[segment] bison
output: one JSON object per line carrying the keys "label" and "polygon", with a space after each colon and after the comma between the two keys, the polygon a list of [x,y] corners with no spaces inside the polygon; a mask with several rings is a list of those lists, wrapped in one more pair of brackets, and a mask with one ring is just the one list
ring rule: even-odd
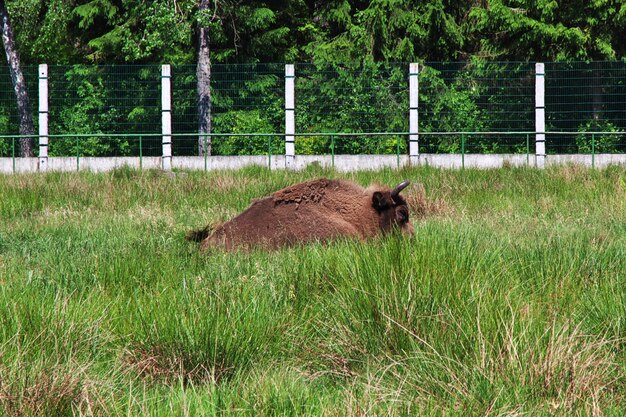
{"label": "bison", "polygon": [[228,250],[247,249],[256,246],[272,249],[313,241],[325,241],[344,236],[350,236],[365,239],[397,229],[408,234],[413,234],[413,226],[409,220],[409,209],[405,200],[399,193],[410,183],[405,181],[394,188],[371,186],[367,189],[348,181],[322,178],[293,185],[278,191],[267,197],[255,201],[242,213],[211,231],[209,227],[187,233],[187,239],[199,242],[202,250],[216,247]]}

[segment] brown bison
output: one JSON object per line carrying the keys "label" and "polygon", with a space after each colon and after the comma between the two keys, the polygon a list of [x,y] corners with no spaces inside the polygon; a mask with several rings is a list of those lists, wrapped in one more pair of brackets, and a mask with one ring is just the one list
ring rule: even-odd
{"label": "brown bison", "polygon": [[316,179],[284,188],[267,197],[255,201],[242,213],[211,231],[209,227],[196,231],[192,231],[187,234],[187,240],[201,241],[201,249],[219,247],[228,250],[258,246],[273,248],[292,245],[301,242],[324,241],[343,236],[352,236],[364,239],[396,229],[412,235],[414,226],[409,222],[409,210],[406,202],[400,193],[410,182],[405,180],[392,190],[385,187],[370,187],[366,189],[354,183],[342,180]]}

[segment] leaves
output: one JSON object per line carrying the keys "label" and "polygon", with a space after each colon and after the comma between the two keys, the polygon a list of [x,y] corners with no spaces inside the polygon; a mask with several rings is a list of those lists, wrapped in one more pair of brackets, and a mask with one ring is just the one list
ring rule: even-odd
{"label": "leaves", "polygon": [[119,11],[118,7],[113,4],[108,0],[93,0],[85,4],[74,7],[74,13],[80,17],[78,25],[80,29],[87,29],[94,24],[97,18],[102,17],[110,21],[114,19]]}
{"label": "leaves", "polygon": [[9,0],[7,5],[12,16],[22,56],[26,63],[151,62],[193,63],[195,59],[194,35],[197,27],[209,27],[213,62],[310,62],[385,61],[390,62],[467,60],[472,57],[503,60],[532,61],[623,59],[626,55],[626,9],[619,0],[572,1],[565,3],[554,0],[492,0],[488,2],[432,0],[418,2],[407,0],[374,0],[367,2],[351,0],[337,0],[326,2],[285,1],[217,0],[208,2],[208,8],[200,10],[198,0]]}
{"label": "leaves", "polygon": [[470,12],[470,22],[474,29],[470,29],[470,34],[478,40],[480,45],[479,54],[490,58],[543,61],[584,60],[600,60],[615,59],[623,55],[624,50],[620,40],[626,33],[626,25],[620,21],[617,1],[609,0],[602,0],[564,5],[552,0],[543,0],[539,1],[525,0],[514,1],[496,0],[490,2],[488,7],[475,7]]}

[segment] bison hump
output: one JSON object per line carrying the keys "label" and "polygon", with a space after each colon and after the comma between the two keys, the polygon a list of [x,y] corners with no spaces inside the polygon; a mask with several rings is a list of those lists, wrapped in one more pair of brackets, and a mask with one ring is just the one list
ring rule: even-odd
{"label": "bison hump", "polygon": [[272,196],[275,206],[292,204],[313,203],[317,203],[321,202],[329,191],[337,187],[338,181],[323,179],[317,179],[291,186],[275,192]]}

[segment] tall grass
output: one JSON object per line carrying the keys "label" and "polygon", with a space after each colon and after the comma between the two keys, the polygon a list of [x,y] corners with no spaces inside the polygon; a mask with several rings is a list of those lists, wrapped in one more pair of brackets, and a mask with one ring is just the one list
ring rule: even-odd
{"label": "tall grass", "polygon": [[[0,176],[0,416],[175,415],[594,415],[623,416],[626,406],[626,169],[619,167],[597,170],[565,165],[544,170],[520,169],[451,171],[425,168],[345,174],[313,168],[298,173],[252,168],[234,172],[180,172],[175,175],[122,169],[104,174],[60,174]],[[345,177],[366,185],[373,182],[392,185],[408,177],[415,185],[404,191],[412,209],[416,233],[412,238],[393,235],[365,242],[345,240],[268,252],[202,254],[182,238],[187,230],[223,221],[243,210],[252,200],[288,185],[318,176]]]}

